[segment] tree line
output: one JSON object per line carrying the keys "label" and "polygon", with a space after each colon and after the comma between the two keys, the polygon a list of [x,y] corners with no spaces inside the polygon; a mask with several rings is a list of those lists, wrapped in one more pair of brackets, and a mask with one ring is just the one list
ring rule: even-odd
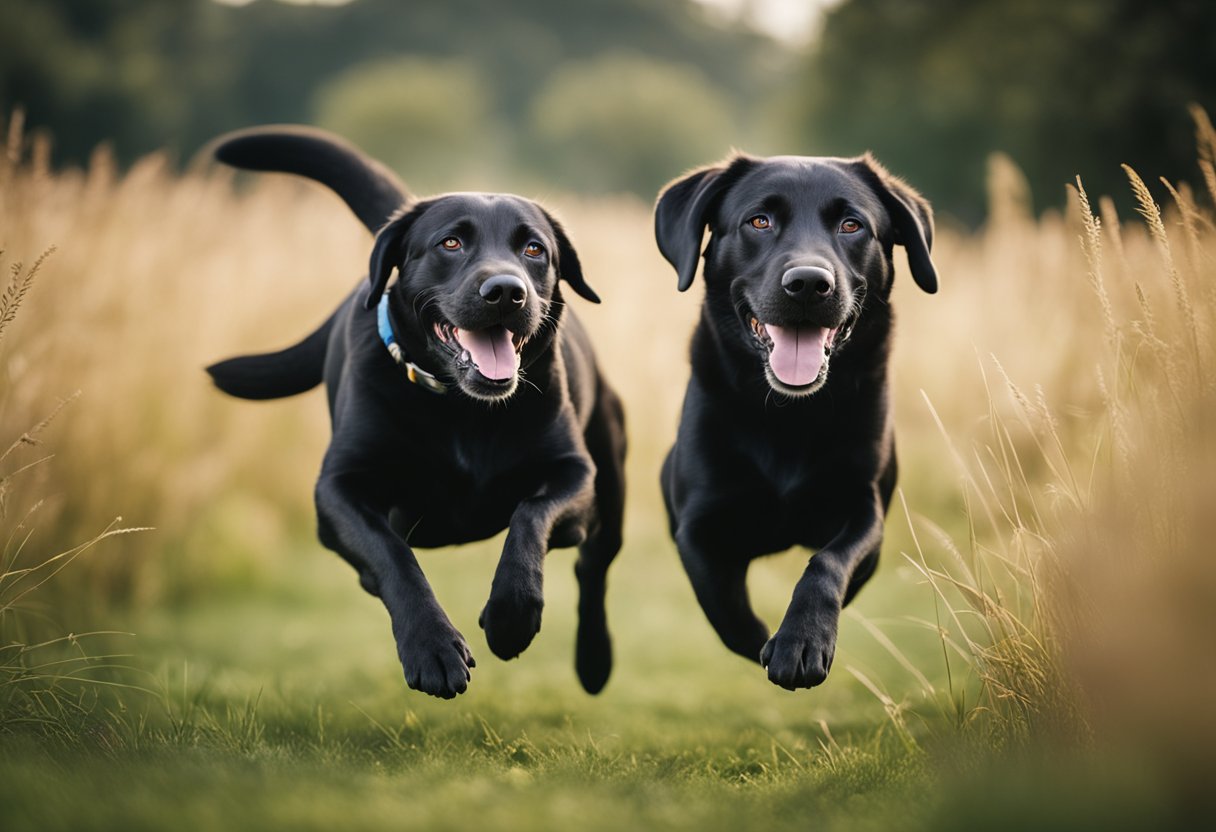
{"label": "tree line", "polygon": [[1026,173],[1040,208],[1063,201],[1063,185],[1079,172],[1095,192],[1124,193],[1120,163],[1175,179],[1197,179],[1187,104],[1216,109],[1216,5],[1207,0],[847,0],[829,11],[816,44],[800,53],[742,27],[720,25],[690,0],[449,0],[439,3],[357,0],[342,6],[300,5],[261,0],[239,7],[201,0],[8,0],[0,11],[0,109],[24,108],[28,122],[53,134],[56,164],[81,164],[100,141],[109,142],[121,163],[162,147],[183,162],[217,132],[253,124],[284,121],[314,123],[342,132],[394,166],[418,190],[458,187],[552,187],[589,192],[631,191],[649,199],[668,178],[738,147],[761,153],[855,154],[869,149],[924,191],[941,210],[972,223],[983,219],[985,159],[994,151],[1006,152]]}

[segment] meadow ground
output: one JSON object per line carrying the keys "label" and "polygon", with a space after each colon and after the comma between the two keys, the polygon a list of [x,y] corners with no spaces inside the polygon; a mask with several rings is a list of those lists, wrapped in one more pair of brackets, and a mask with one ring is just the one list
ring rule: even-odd
{"label": "meadow ground", "polygon": [[[822,688],[789,694],[720,645],[698,609],[666,532],[656,472],[674,431],[700,289],[683,296],[652,243],[648,206],[629,199],[584,200],[536,193],[566,220],[604,306],[577,305],[627,406],[631,440],[626,544],[612,573],[608,605],[618,664],[603,695],[586,697],[574,678],[572,552],[553,552],[547,566],[544,629],[519,661],[494,660],[476,626],[502,540],[422,555],[437,595],[479,658],[469,693],[445,703],[406,690],[382,608],[312,536],[311,486],[327,433],[321,395],[262,405],[222,398],[200,370],[220,356],[281,346],[311,329],[360,276],[370,240],[337,200],[308,185],[270,178],[244,184],[216,173],[175,175],[155,156],[118,176],[101,153],[86,172],[51,173],[15,130],[0,170],[0,247],[13,281],[0,317],[0,448],[0,504],[5,560],[0,599],[0,821],[6,830],[145,828],[697,828],[1159,828],[1197,810],[1211,748],[1211,568],[1201,556],[1211,508],[1211,351],[1216,233],[1188,189],[1170,197],[1164,224],[1117,223],[1110,207],[1073,201],[1067,214],[1032,219],[1017,171],[994,161],[992,221],[978,234],[942,227],[934,251],[944,289],[935,298],[918,293],[899,263],[895,387],[901,479],[879,572],[845,615],[833,673]],[[760,613],[775,624],[807,554],[792,551],[755,565],[750,580]],[[121,513],[123,526],[155,526],[75,551]],[[30,430],[77,388],[82,392],[44,430]],[[28,285],[31,261],[55,245]],[[1199,149],[1211,173],[1211,135]]]}

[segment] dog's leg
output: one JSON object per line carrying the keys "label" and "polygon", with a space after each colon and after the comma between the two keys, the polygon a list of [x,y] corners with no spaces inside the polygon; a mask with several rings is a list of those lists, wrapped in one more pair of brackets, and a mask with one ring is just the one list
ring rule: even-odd
{"label": "dog's leg", "polygon": [[719,552],[721,538],[708,527],[698,528],[684,521],[676,532],[677,547],[699,603],[723,643],[732,651],[754,662],[760,662],[760,652],[769,636],[767,626],[754,614],[746,585],[749,558],[733,553]]}
{"label": "dog's leg", "polygon": [[824,682],[833,660],[840,613],[843,605],[856,589],[854,578],[861,578],[866,568],[874,569],[882,540],[883,510],[877,488],[870,487],[841,532],[812,558],[794,590],[791,603],[776,634],[764,646],[760,663],[767,668],[769,680],[789,690],[812,687]]}
{"label": "dog's leg", "polygon": [[522,501],[513,513],[502,555],[495,573],[488,602],[482,612],[479,622],[485,631],[488,645],[494,654],[504,660],[516,657],[526,649],[540,628],[543,605],[543,562],[556,526],[560,536],[573,543],[582,542],[586,534],[580,519],[589,516],[593,495],[593,469],[582,449],[553,461],[544,479],[546,485],[534,495]]}
{"label": "dog's leg", "polygon": [[451,623],[435,597],[410,547],[390,527],[385,506],[374,496],[377,490],[354,475],[322,474],[315,491],[321,543],[339,553],[359,571],[362,585],[381,598],[389,613],[399,655],[409,687],[437,697],[451,698],[465,691],[475,664],[464,637]]}
{"label": "dog's leg", "polygon": [[602,389],[599,405],[593,415],[586,433],[588,450],[596,466],[595,489],[595,510],[597,526],[580,549],[575,571],[579,586],[578,623],[576,642],[576,671],[585,690],[593,695],[603,689],[611,672],[613,656],[605,609],[606,574],[621,547],[625,488],[624,471],[626,448],[623,411],[619,400],[608,389]]}

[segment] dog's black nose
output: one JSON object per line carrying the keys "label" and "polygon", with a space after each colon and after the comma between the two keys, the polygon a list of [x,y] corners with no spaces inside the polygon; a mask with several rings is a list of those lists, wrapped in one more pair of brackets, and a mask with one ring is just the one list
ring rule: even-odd
{"label": "dog's black nose", "polygon": [[508,274],[491,276],[481,286],[479,290],[480,295],[486,303],[493,305],[501,305],[514,309],[522,308],[527,298],[527,287],[523,280],[517,276]]}
{"label": "dog's black nose", "polygon": [[782,276],[782,287],[790,297],[800,300],[816,300],[826,298],[834,292],[835,286],[835,278],[831,271],[825,268],[816,266],[802,266],[788,269]]}

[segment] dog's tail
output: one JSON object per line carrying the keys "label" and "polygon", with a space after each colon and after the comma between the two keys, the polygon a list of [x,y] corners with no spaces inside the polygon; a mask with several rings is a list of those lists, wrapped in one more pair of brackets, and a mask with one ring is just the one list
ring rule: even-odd
{"label": "dog's tail", "polygon": [[217,387],[228,394],[241,398],[259,400],[287,397],[305,392],[321,383],[329,336],[338,315],[337,310],[323,325],[297,344],[277,352],[235,357],[209,366],[207,370]]}
{"label": "dog's tail", "polygon": [[322,183],[338,194],[373,234],[401,207],[411,199],[409,191],[391,170],[333,134],[318,129],[297,125],[272,125],[227,133],[212,144],[215,158],[233,167],[259,171],[294,173]]}

